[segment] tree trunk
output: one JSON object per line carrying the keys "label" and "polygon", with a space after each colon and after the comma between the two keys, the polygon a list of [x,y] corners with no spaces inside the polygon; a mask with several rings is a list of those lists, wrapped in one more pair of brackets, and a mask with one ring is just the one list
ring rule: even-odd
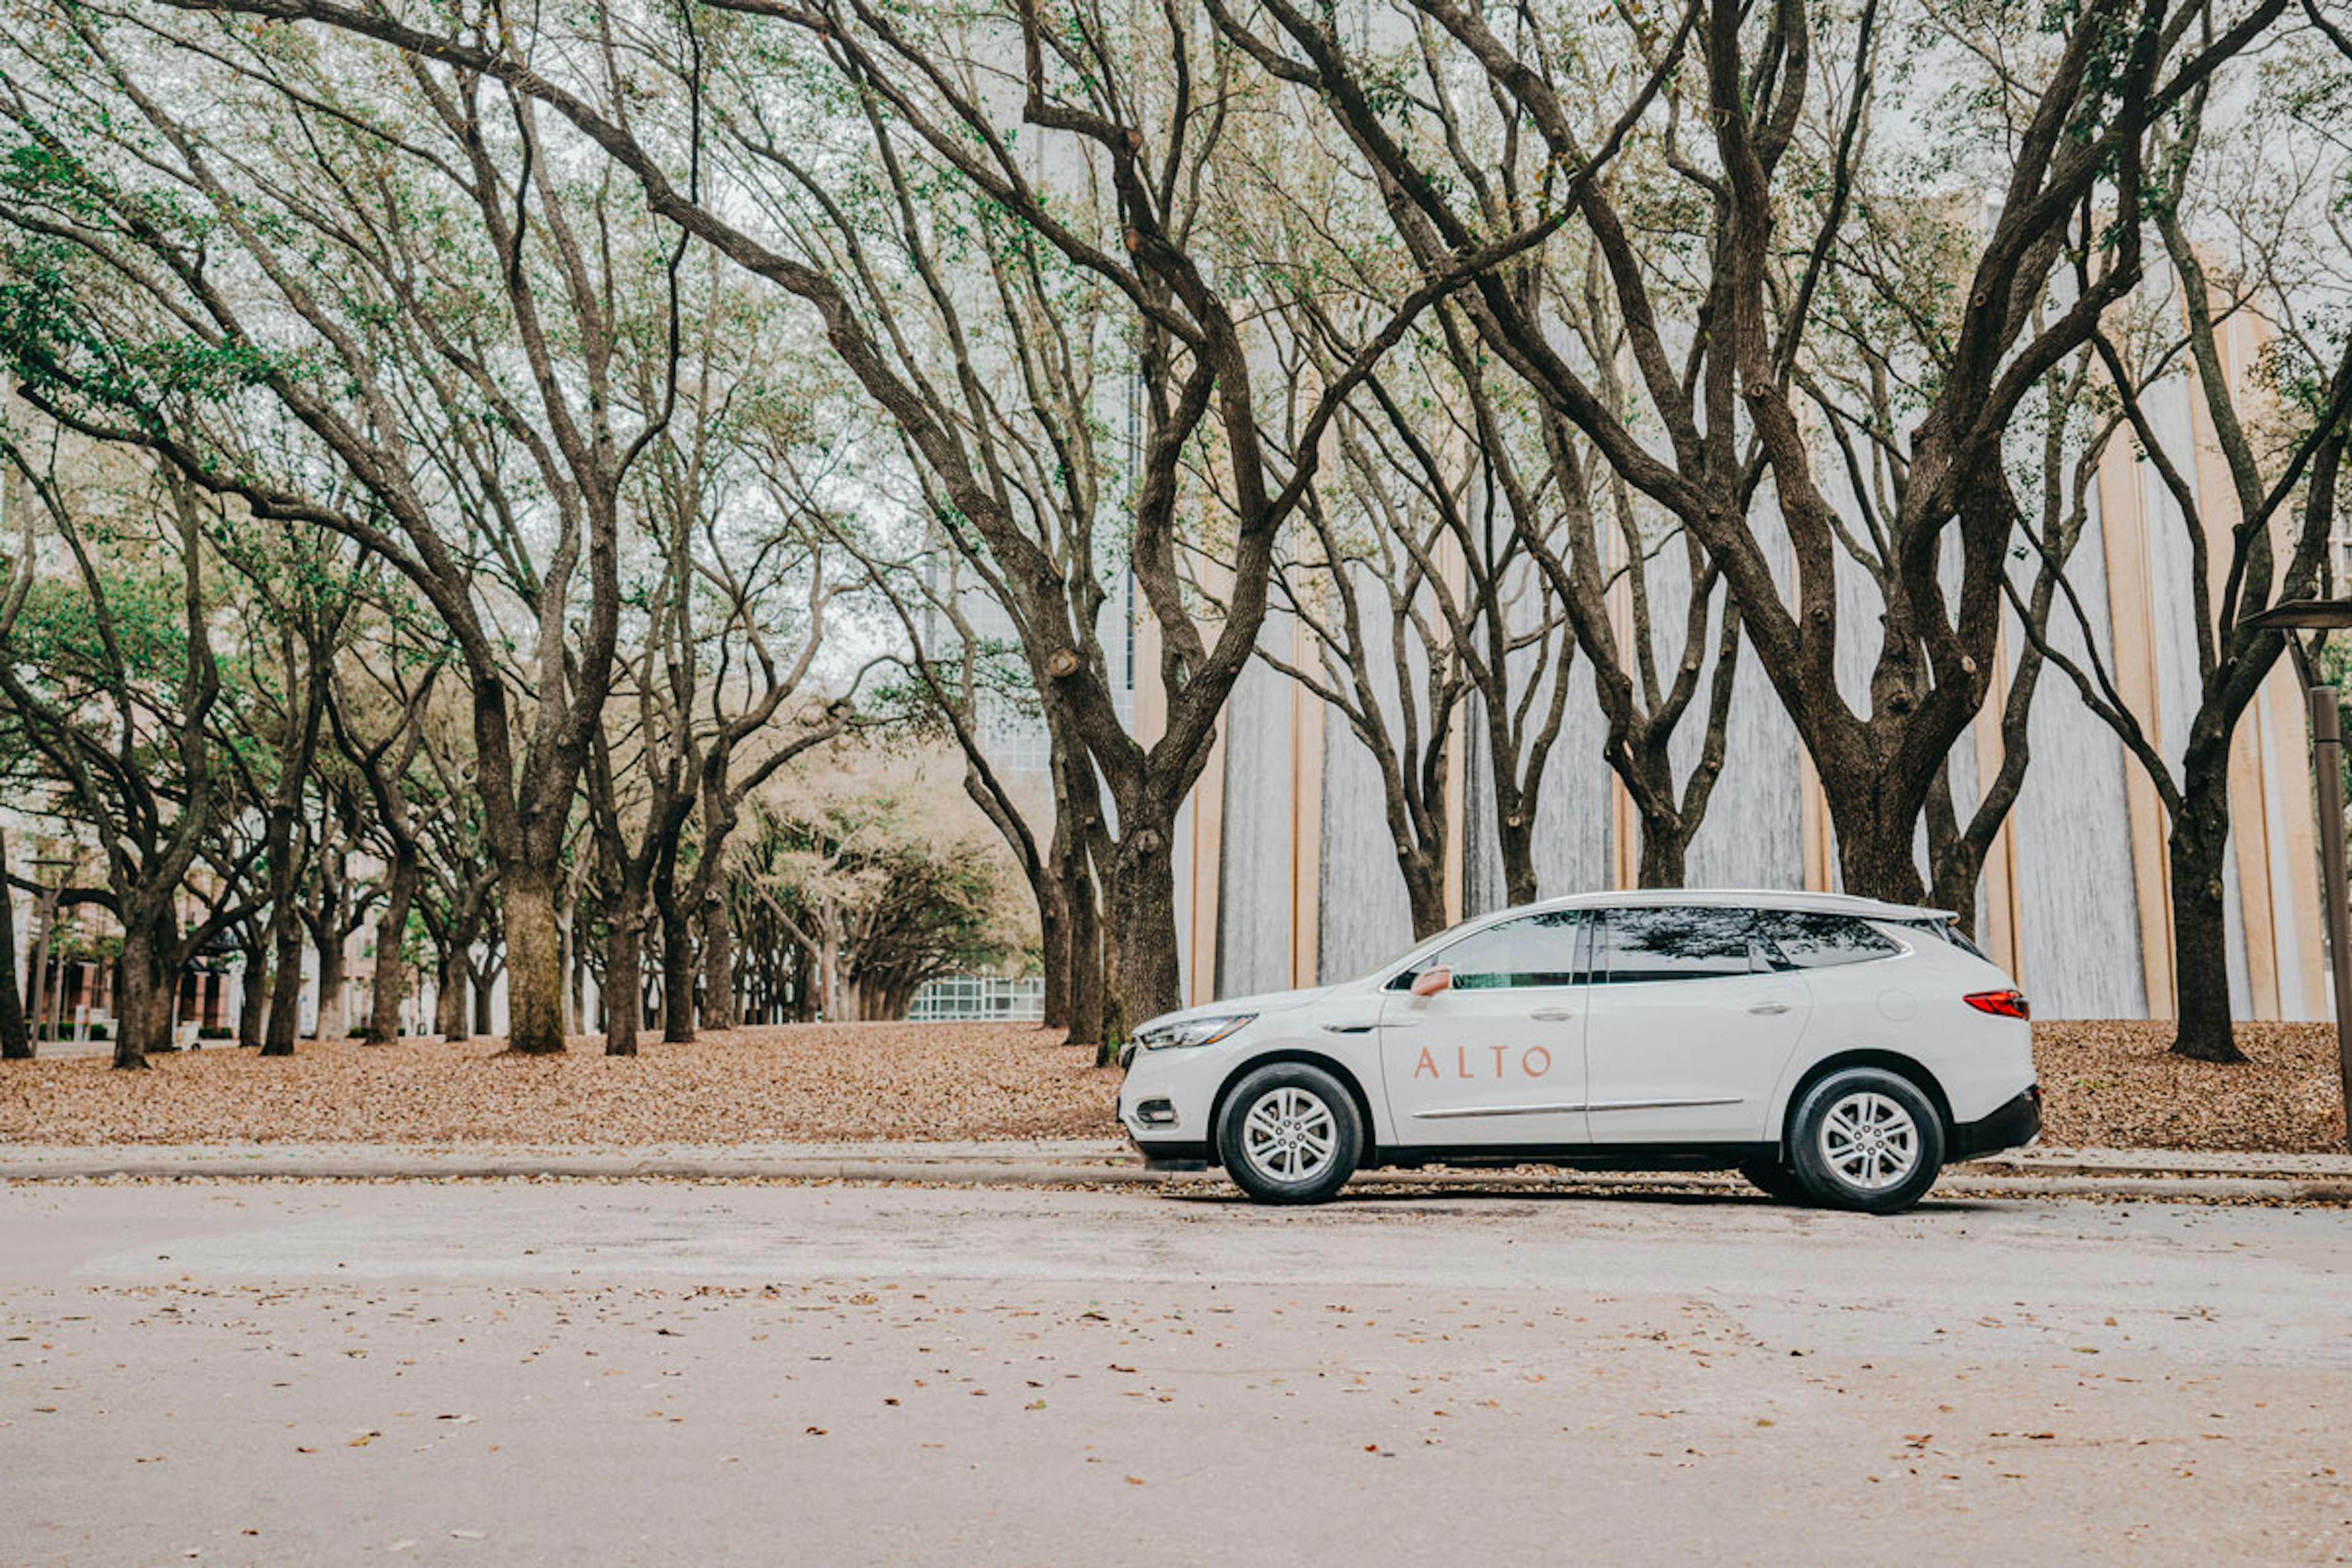
{"label": "tree trunk", "polygon": [[[1538,895],[1538,879],[1533,862],[1534,816],[1524,802],[1515,799],[1506,811],[1498,798],[1496,816],[1497,842],[1505,885],[1506,906],[1515,907],[1537,901]],[[1441,895],[1439,924],[1422,931],[1416,915],[1416,938],[1434,934],[1445,927]]]}
{"label": "tree trunk", "polygon": [[155,1026],[158,1000],[168,1008],[168,998],[158,998],[159,972],[151,921],[133,914],[125,923],[120,965],[121,981],[116,1013],[112,1067],[121,1069],[143,1069],[149,1068],[149,1052],[158,1047]]}
{"label": "tree trunk", "polygon": [[[1924,798],[1905,791],[1865,787],[1842,790],[1829,796],[1844,892],[1901,904],[1919,904],[1927,892],[1916,853],[1916,837]],[[1914,801],[1908,810],[1893,803],[1901,798]]]}
{"label": "tree trunk", "polygon": [[643,1012],[640,928],[632,912],[634,901],[624,897],[608,906],[604,971],[601,989],[605,1000],[605,1054],[609,1056],[636,1056]]}
{"label": "tree trunk", "polygon": [[[1097,1066],[1113,1061],[1130,1027],[1130,1018],[1121,1000],[1123,969],[1115,885],[1117,857],[1115,848],[1107,848],[1095,861],[1101,877],[1102,894],[1098,910],[1102,999],[1102,1025],[1097,1048]],[[1171,868],[1171,890],[1172,895],[1173,871]]]}
{"label": "tree trunk", "polygon": [[1082,849],[1070,858],[1061,899],[1066,919],[1066,950],[1067,1044],[1099,1047],[1106,1037],[1106,994],[1100,911],[1086,854]]}
{"label": "tree trunk", "polygon": [[435,1033],[447,1043],[458,1043],[469,1038],[467,995],[467,966],[463,956],[453,949],[444,949],[436,956]]}
{"label": "tree trunk", "polygon": [[488,963],[477,970],[468,963],[468,977],[472,1006],[473,1034],[488,1037],[494,1033],[494,993],[499,969],[495,963]]}
{"label": "tree trunk", "polygon": [[365,1036],[368,1044],[389,1044],[400,1037],[401,1010],[410,986],[410,967],[404,954],[404,942],[410,910],[420,873],[414,849],[404,845],[396,853],[391,875],[386,905],[378,925],[371,1014]]}
{"label": "tree trunk", "polygon": [[586,1033],[592,1029],[586,1002],[586,984],[589,970],[585,949],[579,937],[575,900],[573,919],[567,923],[565,934],[567,989],[565,1001],[567,1033]]}
{"label": "tree trunk", "polygon": [[[1057,869],[1048,868],[1033,881],[1032,890],[1038,915],[1043,984],[1042,1027],[1066,1031],[1070,1030],[1072,936],[1066,900]],[[1055,868],[1060,865],[1059,842],[1063,836],[1057,828]],[[1077,1043],[1075,1035],[1066,1035],[1067,1043]]]}
{"label": "tree trunk", "polygon": [[[164,940],[160,937],[151,952],[154,979],[149,997],[145,1029],[149,1050],[175,1051],[179,1048],[176,1037],[182,976],[185,968],[185,952],[173,945],[167,958]],[[168,911],[159,923],[173,942],[177,942],[176,915]]]}
{"label": "tree trunk", "polygon": [[840,971],[838,939],[828,918],[821,932],[815,984],[820,1018],[828,1021],[838,1021],[844,1019],[843,985]]}
{"label": "tree trunk", "polygon": [[[1405,883],[1414,941],[1421,942],[1444,930],[1450,924],[1444,894],[1443,860],[1420,850],[1398,848],[1398,865]],[[1529,900],[1511,898],[1513,903]]]}
{"label": "tree trunk", "polygon": [[28,1024],[32,1037],[37,1041],[44,1037],[55,1037],[47,1026],[47,1016],[55,1005],[50,986],[51,952],[55,931],[55,910],[45,900],[36,912],[40,923],[39,933],[32,943]]}
{"label": "tree trunk", "polygon": [[301,964],[301,928],[289,904],[282,903],[272,911],[271,934],[273,955],[273,977],[268,1026],[260,1054],[265,1057],[292,1057],[299,1030],[299,1007],[302,985]]}
{"label": "tree trunk", "polygon": [[696,964],[688,913],[673,879],[665,887],[656,889],[656,898],[662,934],[662,980],[663,1038],[666,1043],[689,1043],[696,1038]]}
{"label": "tree trunk", "polygon": [[699,953],[703,998],[704,1026],[718,1032],[736,1028],[738,1016],[731,910],[724,898],[714,896],[705,901],[702,910],[702,938]]}
{"label": "tree trunk", "polygon": [[319,1005],[313,1038],[325,1042],[347,1038],[349,1032],[348,1005],[349,994],[348,962],[345,940],[339,931],[340,915],[331,904],[330,917],[317,948],[319,955]]}
{"label": "tree trunk", "polygon": [[558,910],[557,944],[559,969],[566,979],[560,995],[560,1026],[565,1037],[584,1028],[579,1004],[579,967],[576,955],[576,895],[568,891]]}
{"label": "tree trunk", "polygon": [[1989,837],[1979,847],[1960,826],[1947,768],[1931,790],[1924,817],[1928,850],[1929,873],[1925,899],[1929,907],[1949,910],[1957,916],[1958,928],[1973,940],[1979,938],[1976,919],[1976,890],[1990,846]]}
{"label": "tree trunk", "polygon": [[260,1047],[265,1042],[272,982],[267,946],[257,940],[244,949],[236,1043],[243,1047]]}
{"label": "tree trunk", "polygon": [[2248,1059],[2235,1044],[2230,994],[2224,872],[2229,844],[2227,747],[2222,746],[2215,762],[2192,755],[2184,764],[2183,806],[2172,826],[2169,847],[2178,1028],[2172,1054],[2213,1063],[2239,1063]]}
{"label": "tree trunk", "polygon": [[1638,886],[1646,889],[1679,889],[1685,885],[1689,834],[1681,824],[1644,816],[1641,820],[1641,831]]}
{"label": "tree trunk", "polygon": [[509,996],[509,1051],[522,1055],[559,1054],[564,1050],[562,997],[563,979],[558,934],[554,879],[548,868],[512,863],[504,868],[503,923]]}
{"label": "tree trunk", "polygon": [[1108,1065],[1133,1026],[1181,1006],[1181,971],[1176,925],[1173,868],[1169,852],[1173,814],[1156,813],[1148,817],[1123,810],[1111,883],[1111,916],[1118,958],[1117,983],[1106,1007],[1106,1026],[1098,1051],[1098,1065]]}
{"label": "tree trunk", "polygon": [[[13,892],[0,881],[0,1060],[30,1060],[36,1055],[18,987]],[[0,837],[0,867],[6,862],[5,837]]]}

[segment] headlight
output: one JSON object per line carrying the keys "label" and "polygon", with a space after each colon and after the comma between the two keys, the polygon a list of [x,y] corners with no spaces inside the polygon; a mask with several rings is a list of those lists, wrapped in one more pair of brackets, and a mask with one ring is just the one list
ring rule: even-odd
{"label": "headlight", "polygon": [[1255,1015],[1234,1015],[1189,1018],[1167,1024],[1150,1026],[1135,1034],[1135,1044],[1146,1051],[1202,1047],[1225,1037],[1254,1020]]}

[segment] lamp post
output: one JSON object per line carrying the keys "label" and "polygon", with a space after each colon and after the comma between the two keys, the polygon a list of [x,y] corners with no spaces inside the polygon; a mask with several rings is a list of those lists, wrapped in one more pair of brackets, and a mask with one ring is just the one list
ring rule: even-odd
{"label": "lamp post", "polygon": [[2352,599],[2286,601],[2245,619],[2243,625],[2283,631],[2298,676],[2305,688],[2309,707],[2319,805],[2319,834],[2338,1048],[2339,1078],[2347,1122],[2347,1138],[2352,1138],[2352,913],[2347,913],[2347,854],[2342,773],[2342,739],[2336,688],[2324,682],[2298,632],[2315,632],[2315,646],[2324,645],[2327,631],[2352,628]]}

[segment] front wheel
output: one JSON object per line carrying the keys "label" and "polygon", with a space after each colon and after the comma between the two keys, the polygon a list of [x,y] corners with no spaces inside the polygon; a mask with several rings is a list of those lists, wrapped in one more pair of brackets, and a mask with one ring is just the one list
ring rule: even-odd
{"label": "front wheel", "polygon": [[1248,1074],[1227,1098],[1217,1131],[1217,1148],[1225,1172],[1254,1201],[1274,1204],[1318,1203],[1331,1197],[1352,1174],[1361,1156],[1365,1131],[1353,1097],[1331,1073],[1303,1062],[1273,1063]]}
{"label": "front wheel", "polygon": [[1879,1068],[1856,1067],[1832,1073],[1807,1091],[1790,1120],[1786,1155],[1798,1181],[1813,1201],[1830,1207],[1886,1215],[1906,1209],[1921,1200],[1939,1174],[1945,1154],[1943,1121],[1925,1093],[1909,1079]]}

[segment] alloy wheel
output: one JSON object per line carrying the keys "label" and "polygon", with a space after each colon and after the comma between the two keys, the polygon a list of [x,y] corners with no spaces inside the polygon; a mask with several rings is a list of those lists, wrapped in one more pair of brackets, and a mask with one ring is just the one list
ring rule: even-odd
{"label": "alloy wheel", "polygon": [[1920,1131],[1908,1110],[1888,1096],[1871,1090],[1859,1090],[1841,1098],[1830,1107],[1821,1121],[1818,1141],[1822,1161],[1840,1179],[1861,1190],[1877,1192],[1896,1186],[1910,1177],[1920,1158]]}
{"label": "alloy wheel", "polygon": [[1338,1130],[1330,1109],[1318,1094],[1290,1084],[1272,1089],[1253,1103],[1242,1125],[1243,1154],[1257,1173],[1270,1180],[1287,1184],[1304,1182],[1321,1173],[1330,1161],[1338,1143]]}

